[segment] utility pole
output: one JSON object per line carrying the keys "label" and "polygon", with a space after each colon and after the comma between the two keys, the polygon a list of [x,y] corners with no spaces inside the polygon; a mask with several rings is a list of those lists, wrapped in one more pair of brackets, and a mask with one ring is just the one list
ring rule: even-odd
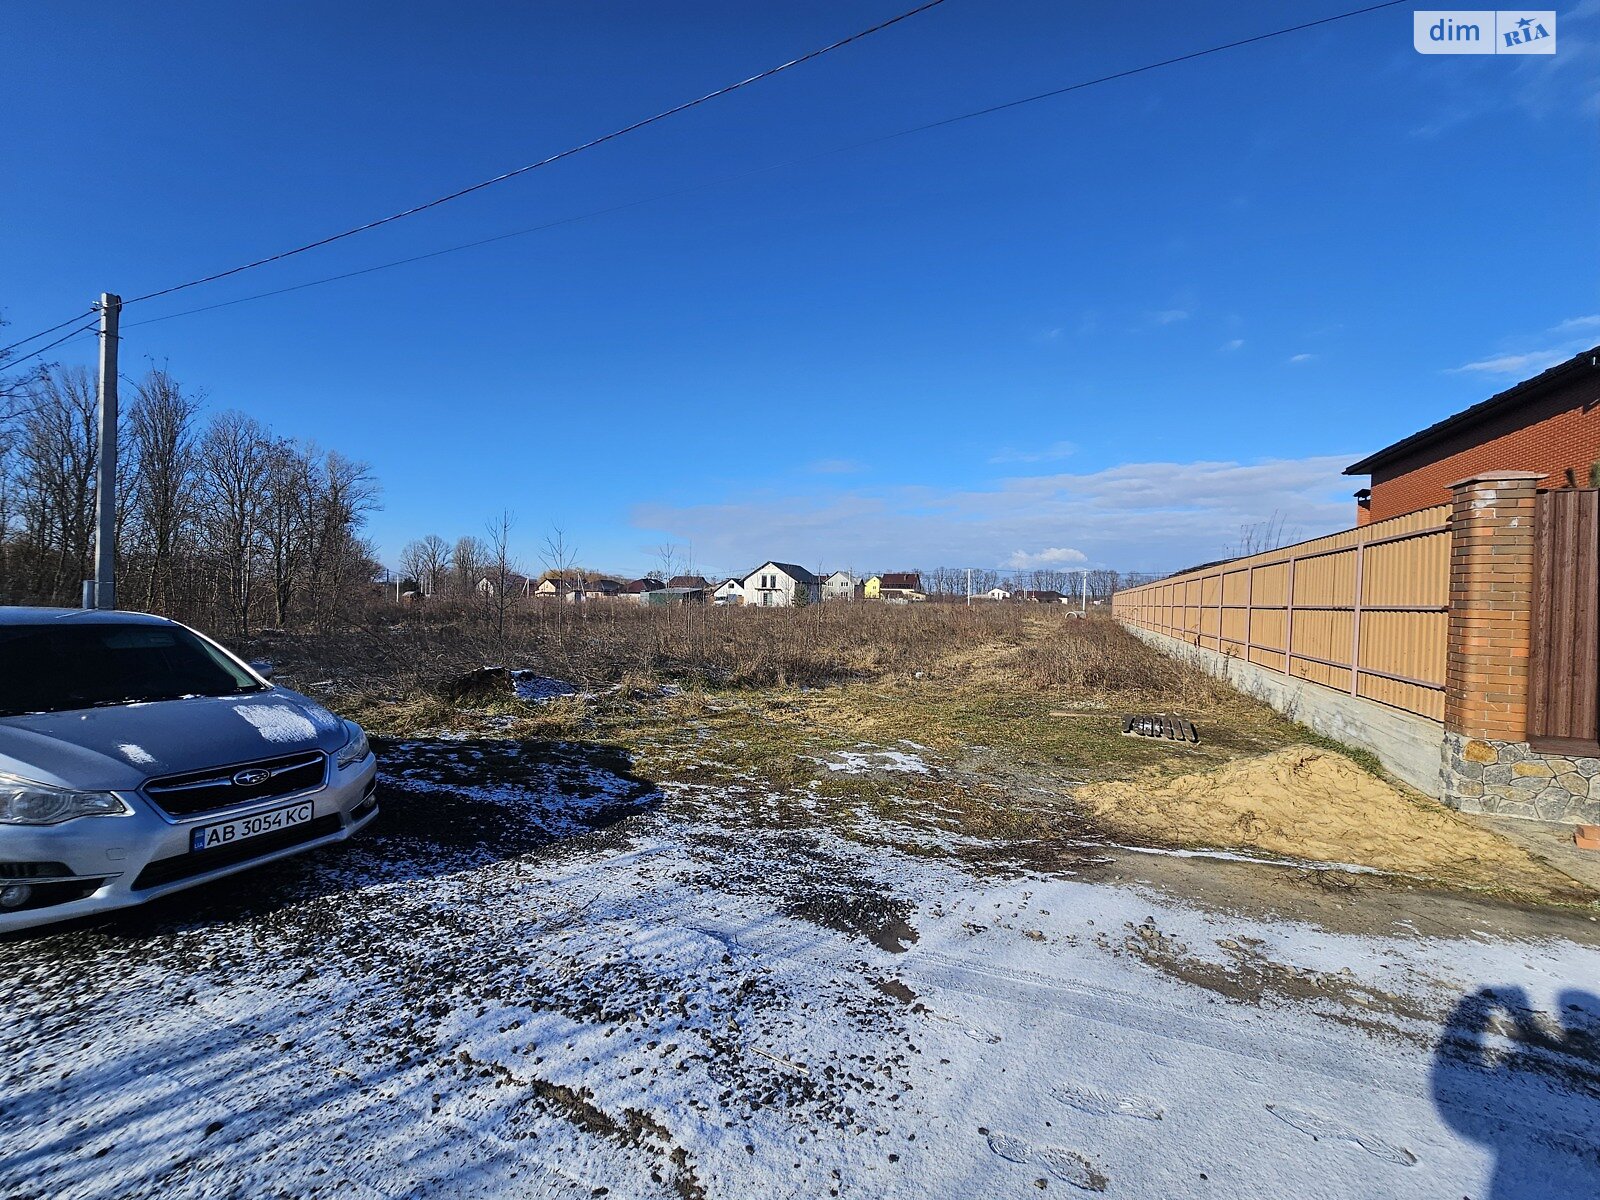
{"label": "utility pole", "polygon": [[95,500],[96,516],[94,579],[83,584],[83,608],[115,609],[114,566],[118,447],[118,351],[121,298],[111,293],[102,293],[98,306],[100,317],[100,340],[98,398],[98,447]]}
{"label": "utility pole", "polygon": [[967,606],[971,608],[973,595],[972,590],[972,568],[966,568],[967,596]]}
{"label": "utility pole", "polygon": [[1088,598],[1088,569],[1082,571],[1082,593],[1081,612],[1086,617]]}

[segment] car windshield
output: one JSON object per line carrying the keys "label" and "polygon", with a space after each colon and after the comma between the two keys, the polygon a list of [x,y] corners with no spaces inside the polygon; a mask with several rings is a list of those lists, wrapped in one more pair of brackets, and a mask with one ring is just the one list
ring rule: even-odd
{"label": "car windshield", "polygon": [[73,621],[69,623],[0,626],[0,716],[61,711],[200,696],[233,695],[264,690],[263,685],[203,639],[182,627],[171,625]]}

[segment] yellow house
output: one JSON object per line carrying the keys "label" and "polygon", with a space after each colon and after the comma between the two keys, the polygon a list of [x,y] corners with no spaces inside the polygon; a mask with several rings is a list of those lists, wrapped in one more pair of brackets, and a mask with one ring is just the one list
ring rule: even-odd
{"label": "yellow house", "polygon": [[865,599],[881,599],[882,577],[874,575],[868,578],[863,584],[863,595]]}

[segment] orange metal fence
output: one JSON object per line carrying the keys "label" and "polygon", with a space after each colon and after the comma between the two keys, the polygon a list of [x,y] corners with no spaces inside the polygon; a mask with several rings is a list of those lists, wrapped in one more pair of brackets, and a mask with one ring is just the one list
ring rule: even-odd
{"label": "orange metal fence", "polygon": [[1126,622],[1274,670],[1436,720],[1443,720],[1450,581],[1449,505],[1444,505],[1117,592],[1112,611]]}

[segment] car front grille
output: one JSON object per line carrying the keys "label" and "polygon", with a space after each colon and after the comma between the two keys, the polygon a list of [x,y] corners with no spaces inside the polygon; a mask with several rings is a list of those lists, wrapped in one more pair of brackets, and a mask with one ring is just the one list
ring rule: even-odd
{"label": "car front grille", "polygon": [[0,880],[13,880],[46,879],[72,876],[72,872],[66,864],[57,862],[0,862]]}
{"label": "car front grille", "polygon": [[[261,761],[239,764],[153,779],[145,783],[143,790],[148,799],[168,815],[188,817],[255,801],[275,798],[318,788],[324,784],[327,770],[327,757],[322,751],[310,751]],[[246,782],[239,782],[240,775],[250,776]],[[258,779],[254,778],[255,773],[265,773]]]}
{"label": "car front grille", "polygon": [[201,875],[220,868],[239,864],[338,832],[343,825],[339,814],[335,813],[270,834],[250,838],[227,847],[178,855],[152,861],[139,874],[132,885],[133,890],[142,890]]}

